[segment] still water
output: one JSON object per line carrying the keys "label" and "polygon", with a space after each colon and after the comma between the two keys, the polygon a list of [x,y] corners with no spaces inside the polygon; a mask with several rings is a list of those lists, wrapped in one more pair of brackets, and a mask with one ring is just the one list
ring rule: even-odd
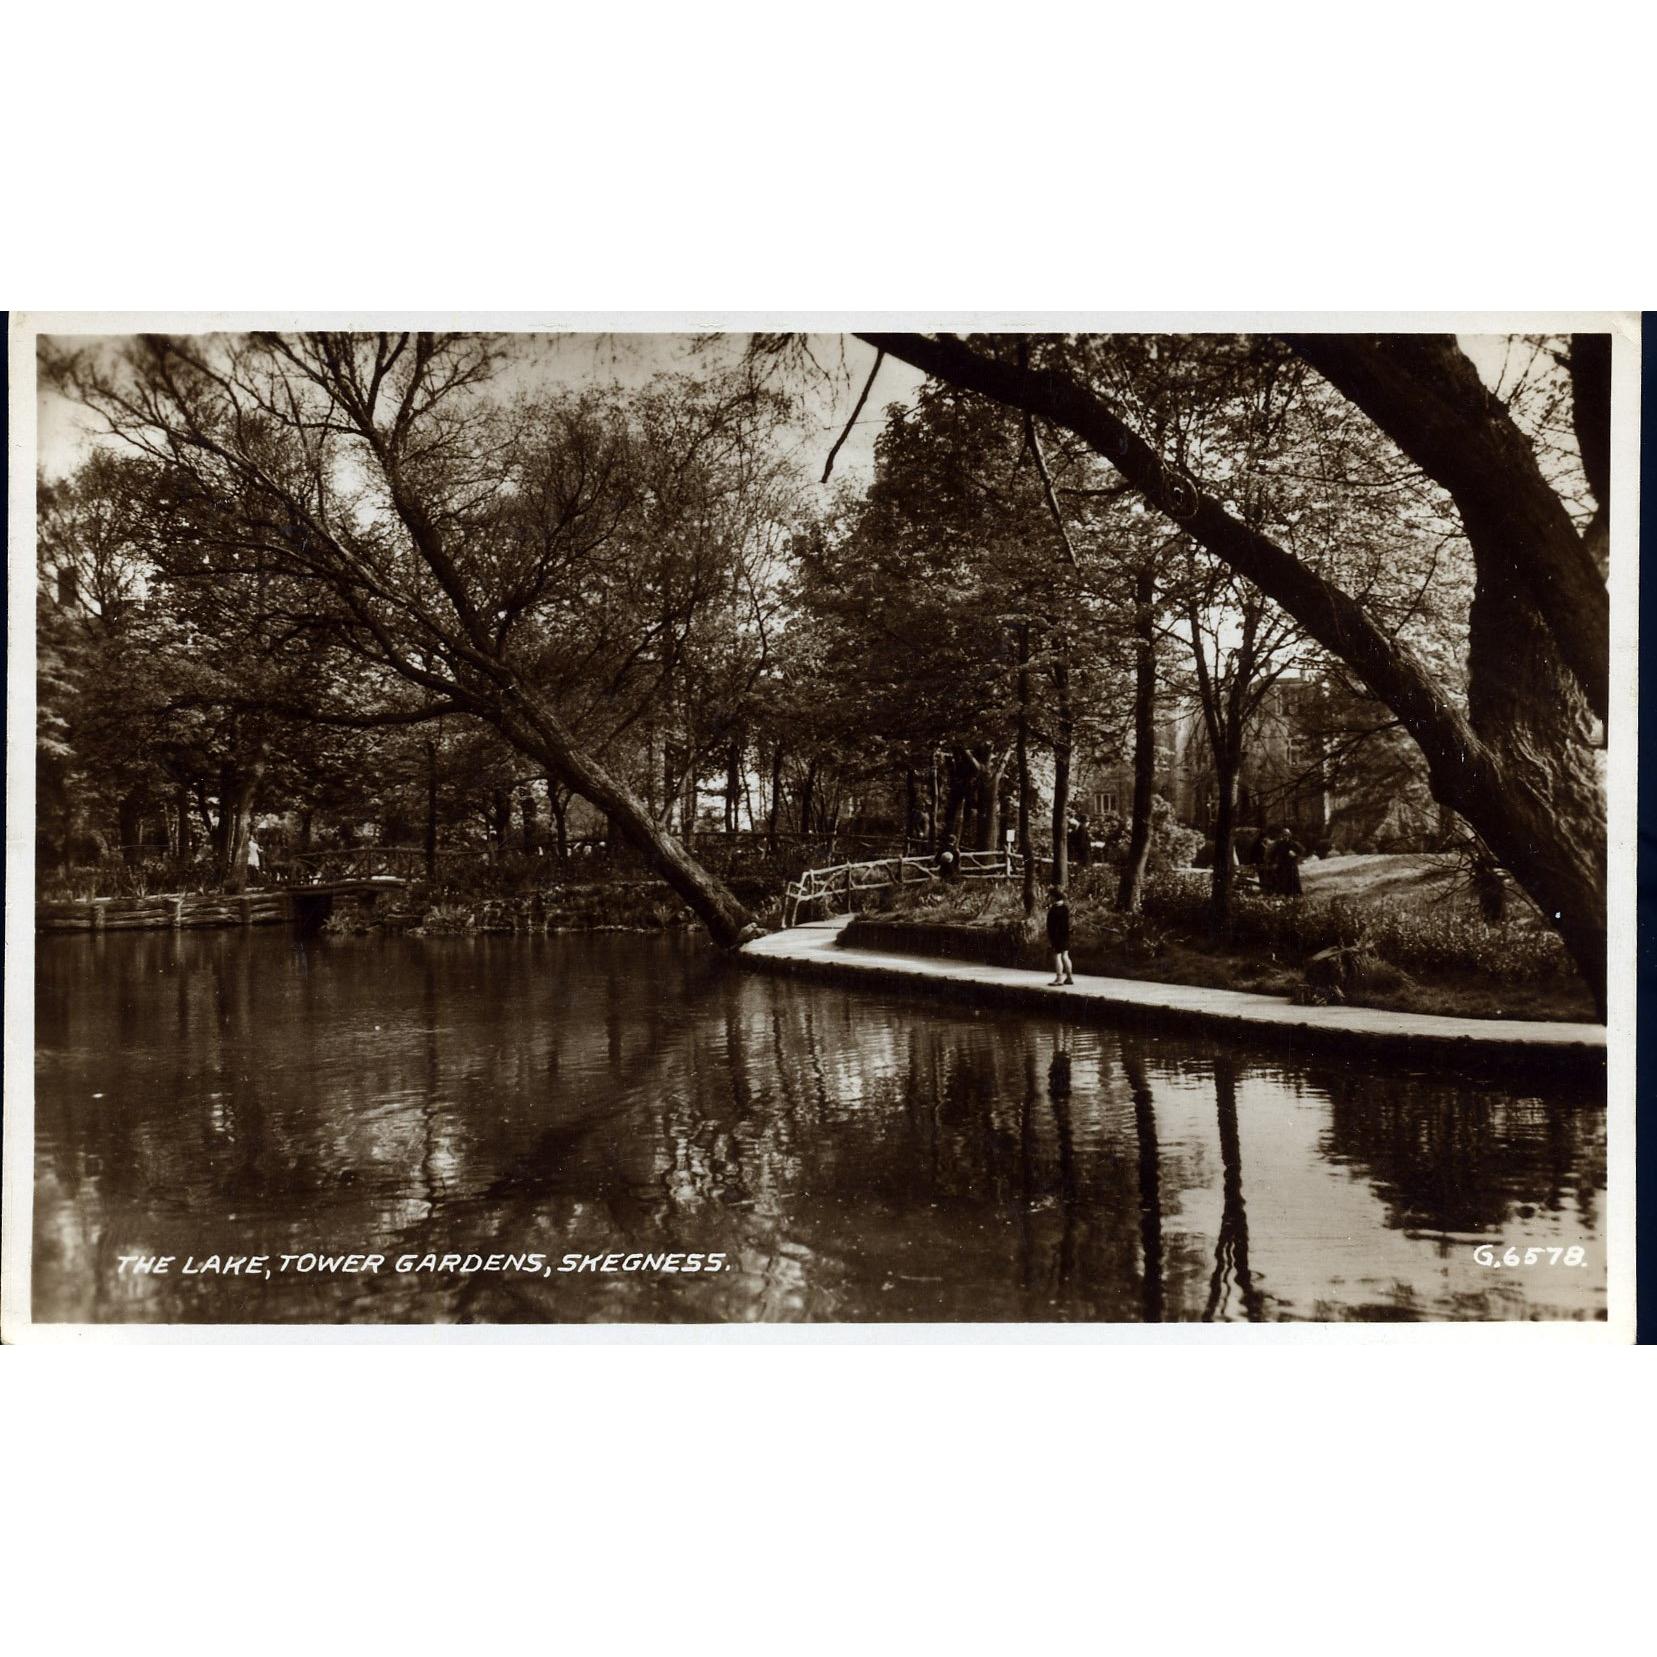
{"label": "still water", "polygon": [[[1605,1309],[1603,1088],[1550,1085],[1545,1092],[1282,1057],[738,972],[695,939],[622,935],[480,939],[311,939],[274,931],[41,939],[38,954],[34,1314],[37,1320],[186,1322],[938,1321],[1603,1318]],[[352,1274],[183,1275],[210,1257],[377,1253],[385,1266]],[[565,1255],[723,1254],[718,1272],[556,1270]],[[1476,1262],[1478,1244],[1581,1250],[1584,1265],[1505,1269]],[[399,1258],[534,1253],[545,1269],[396,1271]],[[129,1255],[174,1256],[166,1276],[122,1273]]]}

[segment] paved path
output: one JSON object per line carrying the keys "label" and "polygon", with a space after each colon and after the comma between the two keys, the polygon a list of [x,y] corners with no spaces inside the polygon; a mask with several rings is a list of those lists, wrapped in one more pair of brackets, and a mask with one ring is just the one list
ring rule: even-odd
{"label": "paved path", "polygon": [[740,952],[745,965],[816,976],[926,989],[988,1002],[1147,1025],[1201,1027],[1213,1033],[1273,1038],[1306,1047],[1392,1049],[1408,1054],[1459,1057],[1475,1062],[1485,1058],[1603,1065],[1606,1030],[1597,1024],[1460,1018],[1342,1006],[1304,1007],[1276,997],[1210,988],[1078,974],[1074,986],[1057,987],[1030,970],[838,946],[838,935],[847,922],[844,917],[795,927],[749,942]]}

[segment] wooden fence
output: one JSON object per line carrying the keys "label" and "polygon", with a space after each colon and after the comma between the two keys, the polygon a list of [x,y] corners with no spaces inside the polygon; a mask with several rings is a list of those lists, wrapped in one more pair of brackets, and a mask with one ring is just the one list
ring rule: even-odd
{"label": "wooden fence", "polygon": [[106,898],[64,902],[43,901],[36,904],[36,931],[46,933],[233,927],[283,923],[315,924],[326,918],[340,898],[370,910],[382,894],[402,892],[404,881],[381,877],[300,887],[256,889],[242,894],[169,894],[139,898]]}
{"label": "wooden fence", "polygon": [[260,890],[238,896],[214,894],[163,895],[143,898],[112,898],[70,902],[43,902],[37,905],[37,929],[41,932],[104,932],[140,929],[172,929],[241,926],[284,922],[293,918],[291,897],[282,891]]}

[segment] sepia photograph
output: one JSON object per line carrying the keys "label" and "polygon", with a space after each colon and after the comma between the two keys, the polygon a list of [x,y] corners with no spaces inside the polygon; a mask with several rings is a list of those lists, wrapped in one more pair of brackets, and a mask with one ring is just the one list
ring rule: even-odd
{"label": "sepia photograph", "polygon": [[733,318],[717,327],[626,317],[555,329],[507,318],[13,317],[6,1335],[244,1329],[674,1327],[714,1339],[755,1325],[1155,1336],[1154,1327],[1544,1323],[1632,1339],[1632,939],[1630,814],[1634,689],[1632,590],[1639,327],[1633,315],[1002,319]]}
{"label": "sepia photograph", "polygon": [[300,3],[282,10],[21,8],[1,54],[7,479],[5,1044],[0,1112],[0,1551],[11,1649],[66,1654],[160,1637],[177,1657],[693,1650],[814,1657],[1267,1647],[1277,1657],[1626,1646],[1639,1626],[1656,1439],[1638,1347],[1656,1339],[1636,1053],[1657,951],[1657,720],[1640,730],[1646,388],[1657,396],[1646,68],[1624,9],[1229,7],[469,7],[463,14]]}

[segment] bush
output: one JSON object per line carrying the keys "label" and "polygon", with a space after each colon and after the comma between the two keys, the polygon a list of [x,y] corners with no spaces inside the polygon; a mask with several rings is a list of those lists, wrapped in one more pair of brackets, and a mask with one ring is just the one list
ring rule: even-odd
{"label": "bush", "polygon": [[[1203,833],[1179,821],[1171,803],[1161,795],[1153,796],[1148,863],[1149,870],[1189,867],[1203,844]],[[1103,855],[1107,862],[1119,865],[1126,860],[1131,830],[1130,820],[1114,812],[1093,824],[1093,832],[1104,846]]]}
{"label": "bush", "polygon": [[44,861],[37,861],[37,897],[47,901],[81,901],[98,898],[138,898],[161,894],[222,890],[223,880],[216,866],[204,859],[150,858],[135,864],[113,859],[99,863],[74,867],[68,874]]}
{"label": "bush", "polygon": [[[1570,977],[1574,970],[1557,933],[1523,921],[1491,926],[1467,904],[1382,898],[1359,904],[1349,899],[1274,899],[1250,892],[1233,892],[1229,938],[1240,946],[1258,948],[1286,960],[1302,960],[1329,950],[1352,951],[1406,973],[1480,973],[1509,982],[1538,982]],[[1205,879],[1166,873],[1147,882],[1143,908],[1146,915],[1195,936],[1209,928],[1209,882]]]}
{"label": "bush", "polygon": [[424,915],[419,926],[413,929],[414,936],[426,936],[471,934],[476,928],[476,921],[471,907],[462,904],[442,903],[433,906]]}

